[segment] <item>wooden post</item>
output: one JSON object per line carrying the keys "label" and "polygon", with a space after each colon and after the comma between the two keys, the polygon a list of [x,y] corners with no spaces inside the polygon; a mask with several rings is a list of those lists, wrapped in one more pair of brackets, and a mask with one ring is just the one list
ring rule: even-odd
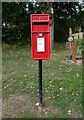
{"label": "wooden post", "polygon": [[[75,45],[73,40],[71,43],[72,52],[72,56],[75,63],[76,62],[76,58],[75,49]],[[70,26],[69,32],[69,36],[72,37],[72,28]]]}

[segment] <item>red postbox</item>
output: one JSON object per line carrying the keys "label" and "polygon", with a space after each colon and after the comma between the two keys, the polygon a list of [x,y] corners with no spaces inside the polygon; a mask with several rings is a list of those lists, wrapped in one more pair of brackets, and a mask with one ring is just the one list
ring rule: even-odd
{"label": "red postbox", "polygon": [[43,59],[45,60],[50,58],[50,18],[48,14],[33,14],[30,16],[31,24],[31,41],[32,55],[32,59],[37,60],[43,60]]}

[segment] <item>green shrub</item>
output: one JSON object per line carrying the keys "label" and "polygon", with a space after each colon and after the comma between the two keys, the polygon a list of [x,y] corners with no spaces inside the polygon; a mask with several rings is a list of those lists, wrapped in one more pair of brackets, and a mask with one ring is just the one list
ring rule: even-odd
{"label": "green shrub", "polygon": [[82,39],[75,39],[76,45],[76,55],[82,55],[82,51],[84,48],[84,40]]}

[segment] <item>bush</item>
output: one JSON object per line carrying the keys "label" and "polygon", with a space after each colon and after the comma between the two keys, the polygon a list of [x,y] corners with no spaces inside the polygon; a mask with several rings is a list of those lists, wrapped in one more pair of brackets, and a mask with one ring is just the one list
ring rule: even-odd
{"label": "bush", "polygon": [[82,52],[84,48],[84,40],[82,39],[75,39],[76,45],[76,55],[82,55]]}

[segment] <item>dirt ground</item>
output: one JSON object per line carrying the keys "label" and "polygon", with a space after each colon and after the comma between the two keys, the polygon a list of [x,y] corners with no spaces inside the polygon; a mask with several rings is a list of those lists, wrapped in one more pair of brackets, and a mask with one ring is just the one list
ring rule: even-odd
{"label": "dirt ground", "polygon": [[7,99],[3,100],[3,105],[2,114],[3,112],[2,117],[5,118],[17,118],[19,114],[21,114],[26,111],[28,110],[31,111],[31,112],[36,118],[47,117],[46,114],[47,116],[47,112],[52,112],[50,113],[56,114],[60,112],[60,109],[55,106],[51,105],[53,106],[50,105],[50,106],[46,104],[46,105],[45,109],[43,106],[42,111],[41,109],[40,111],[38,106],[36,106],[36,102],[38,102],[33,98],[35,97],[31,97],[28,95],[14,94],[13,95],[9,95],[11,96]]}
{"label": "dirt ground", "polygon": [[18,115],[22,113],[27,109],[29,109],[33,110],[34,108],[33,109],[34,105],[34,102],[36,102],[32,99],[34,98],[32,98],[28,95],[14,94],[13,95],[9,95],[11,96],[7,99],[3,100],[3,110],[2,108],[3,113],[2,111],[3,115],[2,113],[3,118],[9,118],[7,117],[12,118],[10,117],[14,118],[18,116]]}

